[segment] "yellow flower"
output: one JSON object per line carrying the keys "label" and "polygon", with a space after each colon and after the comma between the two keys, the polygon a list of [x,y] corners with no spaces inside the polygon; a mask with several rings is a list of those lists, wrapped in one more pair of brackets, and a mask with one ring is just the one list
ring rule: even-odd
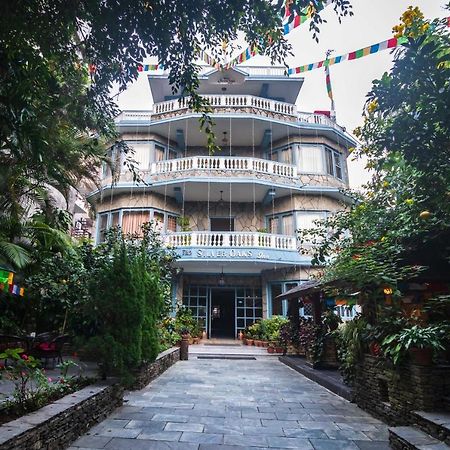
{"label": "yellow flower", "polygon": [[369,113],[373,113],[378,107],[379,106],[377,101],[376,99],[372,101],[371,101],[368,106],[367,109]]}
{"label": "yellow flower", "polygon": [[381,238],[381,242],[385,242],[386,241],[386,237],[384,236],[382,237]]}
{"label": "yellow flower", "polygon": [[361,126],[360,128],[359,126],[355,128],[354,131],[353,131],[356,137],[360,137],[361,135]]}
{"label": "yellow flower", "polygon": [[410,198],[409,198],[405,200],[405,203],[408,205],[412,205],[414,202],[414,200]]}
{"label": "yellow flower", "polygon": [[348,149],[348,153],[350,154],[355,151],[355,147],[351,147]]}
{"label": "yellow flower", "polygon": [[384,181],[382,184],[383,187],[386,188],[389,186],[389,182],[388,181]]}

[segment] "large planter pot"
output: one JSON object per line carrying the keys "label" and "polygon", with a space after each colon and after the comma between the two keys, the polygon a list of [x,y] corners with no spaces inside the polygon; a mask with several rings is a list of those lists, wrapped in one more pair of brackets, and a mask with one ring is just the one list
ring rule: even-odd
{"label": "large planter pot", "polygon": [[271,346],[267,347],[267,350],[269,354],[271,354],[275,353],[275,348]]}
{"label": "large planter pot", "polygon": [[242,339],[243,345],[247,345],[247,338],[243,337],[245,338]]}
{"label": "large planter pot", "polygon": [[422,366],[431,366],[432,364],[433,357],[433,353],[431,349],[425,348],[411,348],[410,347],[409,352],[411,358],[411,362],[414,364]]}
{"label": "large planter pot", "polygon": [[283,347],[276,347],[275,349],[275,353],[283,353],[284,351]]}
{"label": "large planter pot", "polygon": [[268,347],[269,343],[268,341],[261,341],[262,345],[262,347]]}
{"label": "large planter pot", "polygon": [[254,345],[254,340],[252,339],[247,339],[247,345],[251,346]]}
{"label": "large planter pot", "polygon": [[259,340],[254,340],[254,345],[258,347],[262,346],[261,345],[261,341]]}

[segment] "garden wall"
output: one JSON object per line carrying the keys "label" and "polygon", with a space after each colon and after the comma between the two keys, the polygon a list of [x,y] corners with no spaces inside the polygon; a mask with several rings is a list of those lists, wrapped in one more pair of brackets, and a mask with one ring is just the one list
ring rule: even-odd
{"label": "garden wall", "polygon": [[419,410],[428,411],[442,409],[444,396],[448,395],[449,386],[448,381],[450,377],[450,366],[422,366],[410,364],[402,366],[398,370],[394,370],[385,360],[369,355],[365,355],[357,368],[354,389],[355,401],[361,408],[382,419],[391,425],[403,425],[414,422],[410,412]]}
{"label": "garden wall", "polygon": [[137,371],[133,374],[136,378],[135,381],[131,387],[131,389],[136,390],[142,389],[180,359],[180,348],[176,347],[173,347],[159,354],[155,361],[152,363],[144,365]]}
{"label": "garden wall", "polygon": [[66,396],[32,413],[0,426],[0,450],[57,450],[66,448],[81,435],[94,425],[102,420],[117,407],[123,404],[123,388],[117,383],[92,385]]}

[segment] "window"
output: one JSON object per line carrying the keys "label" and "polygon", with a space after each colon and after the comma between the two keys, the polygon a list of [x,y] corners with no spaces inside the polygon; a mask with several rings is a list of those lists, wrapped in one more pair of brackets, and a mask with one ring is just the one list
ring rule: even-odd
{"label": "window", "polygon": [[283,306],[284,300],[277,299],[276,297],[282,294],[282,285],[280,284],[273,284],[272,283],[270,293],[271,291],[272,309],[271,314],[272,316],[277,315],[284,315]]}
{"label": "window", "polygon": [[323,211],[302,211],[297,213],[297,229],[309,229],[317,227],[314,222],[318,220],[324,220],[327,216],[327,212]]}
{"label": "window", "polygon": [[121,166],[120,161],[121,163],[121,152],[116,146],[112,146],[107,152],[107,157],[109,161],[104,163],[103,162],[102,173],[103,178],[111,177],[113,172],[120,171]]}
{"label": "window", "polygon": [[273,234],[278,234],[279,230],[279,217],[270,217],[268,220],[268,224],[269,232]]}
{"label": "window", "polygon": [[204,327],[206,326],[207,311],[207,287],[192,286],[188,286],[184,291],[183,302],[183,306],[187,307],[192,313],[193,317],[195,317],[201,326]]}
{"label": "window", "polygon": [[300,146],[299,163],[298,168],[300,172],[307,173],[324,173],[323,164],[323,146],[307,145],[304,146]]}
{"label": "window", "polygon": [[326,173],[339,179],[343,179],[343,175],[341,155],[339,152],[333,151],[331,149],[325,148],[326,164]]}
{"label": "window", "polygon": [[164,231],[164,213],[158,212],[155,211],[153,214],[153,218],[155,230],[162,232]]}
{"label": "window", "polygon": [[290,215],[282,216],[282,227],[281,232],[282,234],[291,236],[294,235],[294,225],[293,216],[291,213]]}
{"label": "window", "polygon": [[302,282],[292,281],[286,282],[276,282],[270,284],[269,300],[271,308],[270,313],[271,316],[278,315],[287,316],[288,312],[288,300],[282,300],[276,298],[276,297],[299,285]]}
{"label": "window", "polygon": [[225,218],[210,218],[210,231],[218,231],[233,232],[234,230],[234,218],[227,217]]}
{"label": "window", "polygon": [[155,144],[154,149],[154,161],[156,162],[163,161],[165,158],[165,148],[157,144]]}
{"label": "window", "polygon": [[134,143],[130,144],[134,151],[132,158],[136,161],[138,170],[148,170],[150,166],[150,144],[145,142],[140,143]]}
{"label": "window", "polygon": [[150,220],[149,211],[124,211],[122,218],[122,224],[121,228],[123,233],[128,234],[128,233],[140,235],[142,234],[142,225]]}
{"label": "window", "polygon": [[118,211],[111,213],[111,227],[118,227],[120,223],[120,212]]}
{"label": "window", "polygon": [[243,330],[254,323],[262,317],[262,296],[261,289],[255,288],[240,288],[236,290],[236,328],[237,332]]}
{"label": "window", "polygon": [[167,215],[167,231],[176,232],[177,230],[177,217],[172,215]]}
{"label": "window", "polygon": [[295,234],[294,216],[290,213],[291,214],[280,214],[268,218],[267,221],[268,228],[270,233],[275,234],[280,234],[292,236]]}
{"label": "window", "polygon": [[99,243],[104,242],[107,229],[108,221],[108,214],[106,213],[104,214],[100,214],[99,217],[98,224],[99,228],[98,237]]}

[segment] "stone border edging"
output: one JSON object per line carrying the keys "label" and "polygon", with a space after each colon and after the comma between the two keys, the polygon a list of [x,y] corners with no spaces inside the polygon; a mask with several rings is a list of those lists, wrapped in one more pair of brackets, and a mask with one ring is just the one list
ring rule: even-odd
{"label": "stone border edging", "polygon": [[351,402],[354,402],[354,397],[352,389],[347,386],[337,383],[332,379],[323,375],[320,370],[317,370],[312,368],[306,367],[303,365],[293,363],[289,358],[290,357],[280,356],[279,361],[301,374],[339,396]]}
{"label": "stone border edging", "polygon": [[34,450],[43,448],[54,449],[66,448],[91,427],[101,421],[117,407],[122,405],[124,388],[116,382],[112,381],[99,384],[94,384],[66,396],[34,412],[0,426],[0,450]]}
{"label": "stone border edging", "polygon": [[129,388],[132,390],[138,390],[142,389],[155,379],[175,363],[180,360],[180,347],[173,347],[161,353],[160,353],[154,362],[144,365],[138,370],[134,374],[136,378],[134,384]]}

